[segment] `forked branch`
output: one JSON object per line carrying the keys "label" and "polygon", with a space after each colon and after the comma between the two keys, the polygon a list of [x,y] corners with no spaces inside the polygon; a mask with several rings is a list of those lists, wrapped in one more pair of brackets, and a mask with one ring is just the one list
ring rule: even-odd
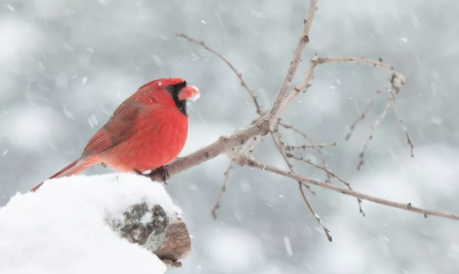
{"label": "forked branch", "polygon": [[[459,216],[441,212],[414,207],[409,203],[402,204],[358,192],[352,189],[349,183],[338,176],[327,168],[325,158],[320,150],[324,147],[335,144],[317,144],[303,132],[292,126],[280,122],[283,113],[288,109],[295,98],[310,87],[310,82],[314,76],[314,72],[317,66],[328,63],[353,63],[373,66],[390,73],[389,85],[376,93],[375,97],[354,122],[346,139],[350,137],[356,125],[365,117],[386,89],[390,98],[383,112],[375,122],[361,154],[361,161],[359,167],[363,164],[364,154],[370,141],[379,125],[383,121],[390,109],[394,111],[406,136],[412,151],[413,144],[396,105],[396,97],[404,86],[405,77],[381,60],[373,60],[362,57],[320,57],[316,55],[311,61],[300,82],[295,88],[290,88],[292,80],[296,73],[304,47],[309,41],[309,33],[317,7],[317,0],[311,0],[307,16],[303,23],[303,26],[298,43],[295,49],[284,79],[270,108],[266,113],[262,111],[256,96],[243,79],[242,74],[222,55],[212,49],[203,42],[182,34],[178,36],[201,46],[206,50],[214,54],[229,66],[236,75],[253,100],[258,118],[247,127],[236,131],[229,136],[223,136],[213,143],[185,157],[177,159],[168,166],[168,171],[171,176],[223,154],[228,155],[232,161],[225,174],[225,180],[212,213],[218,209],[222,195],[226,187],[229,172],[233,163],[243,166],[249,166],[291,178],[299,182],[299,190],[305,203],[323,229],[329,240],[331,240],[328,229],[324,226],[313,209],[302,188],[314,185],[357,198],[360,207],[361,200],[365,200],[388,206],[422,214],[426,217],[435,216],[459,221]],[[274,142],[290,171],[283,170],[273,166],[268,166],[254,160],[252,153],[267,133],[271,133]],[[312,165],[326,173],[328,181],[323,181],[303,176],[294,172],[293,164],[289,161],[289,157]],[[283,143],[281,134],[278,128],[280,126],[292,130],[303,136],[309,142],[301,146],[287,145]],[[322,164],[318,165],[293,155],[293,150],[313,148],[321,159]],[[157,181],[162,181],[162,173],[157,170],[147,176]],[[339,187],[330,183],[333,177],[344,184],[347,188]]]}

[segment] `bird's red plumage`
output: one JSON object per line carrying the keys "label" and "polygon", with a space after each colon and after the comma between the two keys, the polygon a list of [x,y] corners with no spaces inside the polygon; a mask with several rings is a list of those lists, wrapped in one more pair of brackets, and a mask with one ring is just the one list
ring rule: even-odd
{"label": "bird's red plumage", "polygon": [[[185,111],[179,107],[178,98],[185,100],[192,96],[200,95],[198,90],[188,85],[180,78],[168,78],[153,81],[144,85],[135,93],[121,104],[115,111],[108,122],[90,139],[79,159],[54,175],[49,179],[78,174],[90,166],[100,163],[104,163],[116,171],[128,172],[152,170],[165,165],[175,159],[181,151],[187,139],[188,123],[188,117]],[[31,190],[36,191],[41,184]]]}
{"label": "bird's red plumage", "polygon": [[[188,117],[180,112],[175,106],[166,106],[154,103],[151,107],[142,109],[139,113],[132,126],[132,136],[129,136],[129,141],[122,141],[117,145],[110,149],[100,155],[101,161],[116,170],[121,171],[131,172],[135,169],[143,172],[149,169],[154,169],[162,166],[170,162],[177,157],[184,145],[187,137],[188,125]],[[118,137],[123,138],[121,132]],[[117,127],[112,130],[117,130]]]}

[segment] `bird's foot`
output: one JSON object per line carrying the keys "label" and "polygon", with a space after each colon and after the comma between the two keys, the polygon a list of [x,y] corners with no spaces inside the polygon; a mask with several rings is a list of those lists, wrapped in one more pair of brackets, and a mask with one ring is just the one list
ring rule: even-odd
{"label": "bird's foot", "polygon": [[167,165],[165,165],[156,169],[159,170],[162,172],[163,181],[167,186],[167,182],[166,182],[170,177],[169,172],[167,168]]}
{"label": "bird's foot", "polygon": [[144,175],[144,173],[137,169],[132,170],[135,172],[133,173],[136,173],[138,175]]}
{"label": "bird's foot", "polygon": [[155,180],[154,178],[158,176],[160,174],[161,178],[162,176],[162,180],[167,186],[167,182],[166,182],[170,177],[167,167],[167,165],[165,165],[153,170],[148,170],[151,172],[143,172],[139,170],[135,169],[132,171],[138,175],[140,175],[148,177],[153,180]]}

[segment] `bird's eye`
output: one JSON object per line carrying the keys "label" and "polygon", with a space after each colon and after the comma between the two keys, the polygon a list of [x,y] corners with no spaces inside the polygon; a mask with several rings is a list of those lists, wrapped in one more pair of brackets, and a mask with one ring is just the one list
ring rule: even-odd
{"label": "bird's eye", "polygon": [[172,86],[167,86],[166,89],[169,93],[173,93],[174,91],[174,87]]}

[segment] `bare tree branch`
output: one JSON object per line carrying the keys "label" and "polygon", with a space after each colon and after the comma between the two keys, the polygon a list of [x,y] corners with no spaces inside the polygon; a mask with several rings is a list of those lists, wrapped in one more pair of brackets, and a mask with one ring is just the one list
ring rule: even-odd
{"label": "bare tree branch", "polygon": [[[314,140],[301,131],[294,127],[290,125],[285,124],[281,122],[279,122],[279,126],[280,125],[286,129],[289,129],[295,132],[300,135],[308,141],[313,147],[314,145],[314,149],[317,153],[317,154],[321,161],[324,168],[327,166],[325,158],[322,152],[321,147],[315,146]],[[331,182],[331,178],[330,174],[326,173],[328,183],[329,182]]]}
{"label": "bare tree branch", "polygon": [[237,163],[239,164],[257,168],[262,170],[267,171],[287,177],[299,181],[325,188],[333,191],[339,193],[355,197],[360,199],[369,201],[387,206],[396,208],[416,213],[422,214],[426,217],[427,216],[434,216],[459,221],[459,216],[453,214],[431,210],[414,207],[411,203],[407,203],[403,204],[380,198],[365,194],[355,191],[344,188],[339,187],[329,183],[315,179],[306,177],[293,173],[268,165],[263,164],[250,159],[245,158]]}
{"label": "bare tree branch", "polygon": [[299,190],[305,203],[313,216],[314,216],[316,220],[322,228],[329,242],[332,242],[332,237],[328,228],[324,226],[319,215],[315,212],[313,208],[309,202],[303,190],[303,185],[301,181],[298,181],[298,184]]}
{"label": "bare tree branch", "polygon": [[241,84],[247,91],[252,98],[256,109],[256,113],[261,116],[262,115],[262,111],[257,99],[257,97],[254,92],[250,89],[244,80],[242,76],[242,73],[237,70],[228,60],[219,53],[214,50],[206,45],[203,41],[200,41],[192,38],[184,34],[180,33],[179,33],[175,36],[183,38],[189,41],[190,42],[200,45],[206,50],[214,54],[230,67],[231,69],[236,75],[239,79]]}
{"label": "bare tree branch", "polygon": [[[299,42],[295,51],[286,76],[270,112],[263,120],[268,121],[272,124],[277,118],[279,115],[278,111],[284,96],[287,92],[301,58],[302,52],[305,46],[310,41],[308,36],[315,12],[317,9],[317,0],[311,0],[310,7],[308,11],[307,17],[304,21],[302,33]],[[236,74],[241,82],[241,85],[246,88],[246,89],[252,98],[256,107],[257,114],[262,115],[262,112],[255,95],[245,83],[241,75],[231,63],[220,54],[207,46],[203,41],[199,41],[182,34],[177,34],[178,37],[184,38],[191,42],[201,45],[207,50],[215,54],[229,66]],[[250,153],[254,150],[249,148],[252,146],[255,147],[260,140],[254,139],[250,141],[248,153]],[[150,178],[158,177],[157,172],[150,173]],[[170,175],[174,172],[169,170],[174,168],[172,167],[168,167],[169,175]],[[208,152],[206,155],[211,156]],[[288,164],[288,160],[285,158]],[[176,165],[175,161],[173,164]]]}
{"label": "bare tree branch", "polygon": [[[275,126],[275,129],[270,132],[273,140],[279,152],[282,156],[288,167],[291,172],[294,172],[293,167],[286,155],[287,155],[286,149],[281,139],[281,137],[278,126],[278,122]],[[305,187],[306,187],[309,192],[315,196],[315,192],[311,189],[309,185],[305,184],[306,183],[298,182],[301,184]]]}
{"label": "bare tree branch", "polygon": [[396,115],[403,130],[407,139],[408,144],[410,145],[411,157],[414,157],[414,151],[413,153],[414,147],[414,146],[412,142],[407,129],[396,105],[396,102],[395,93],[393,89],[390,94],[390,102],[393,110]]}
{"label": "bare tree branch", "polygon": [[[222,55],[205,44],[204,41],[199,41],[188,36],[180,33],[175,36],[183,38],[189,41],[189,42],[197,44],[201,46],[206,50],[214,54],[230,67],[239,79],[241,84],[246,90],[252,98],[256,109],[256,113],[260,116],[266,115],[262,110],[255,94],[248,86],[244,80],[241,73],[236,69],[234,65],[230,62]],[[216,211],[219,209],[221,200],[226,188],[228,182],[229,174],[232,168],[232,162],[230,162],[228,167],[224,174],[224,180],[216,202],[214,206],[211,211],[213,218],[216,219],[217,217]],[[251,154],[255,146],[261,141],[261,137],[255,137],[249,141],[249,143],[244,150],[247,154]]]}
{"label": "bare tree branch", "polygon": [[345,138],[346,141],[348,141],[353,133],[355,128],[359,122],[364,120],[369,111],[374,105],[374,104],[379,98],[383,93],[383,89],[378,89],[374,97],[372,98],[367,106],[354,122],[352,124],[348,133]]}
{"label": "bare tree branch", "polygon": [[[230,136],[221,136],[218,140],[211,144],[200,149],[199,150],[184,157],[179,157],[170,164],[167,165],[168,174],[171,176],[187,170],[192,167],[199,165],[216,157],[222,154],[226,154],[232,151],[236,147],[243,145],[249,140],[255,137],[259,139],[260,138],[268,133],[270,125],[269,121],[265,119],[262,119],[246,128],[238,130]],[[163,173],[160,169],[156,169],[149,174],[144,175],[155,181],[163,182]]]}
{"label": "bare tree branch", "polygon": [[364,155],[369,144],[369,143],[373,138],[376,130],[387,115],[390,107],[391,105],[392,104],[388,103],[383,111],[379,116],[378,118],[374,123],[371,128],[370,134],[366,140],[362,151],[359,156],[360,160],[358,166],[357,165],[357,170],[360,170],[361,167],[364,163]]}
{"label": "bare tree branch", "polygon": [[270,133],[274,143],[275,143],[276,147],[286,163],[291,172],[293,172],[293,166],[290,162],[288,158],[286,156],[286,150],[284,149],[285,147],[281,139],[281,136],[278,128],[278,124],[276,124],[274,130],[271,130]]}
{"label": "bare tree branch", "polygon": [[294,89],[294,91],[287,95],[287,97],[280,108],[279,112],[280,112],[279,118],[283,113],[290,105],[296,97],[297,96],[302,92],[306,92],[306,91],[309,86],[309,81],[313,78],[314,74],[314,70],[317,64],[317,56],[316,56],[310,61],[310,65],[308,68],[304,73],[299,85],[297,85]]}
{"label": "bare tree branch", "polygon": [[[271,132],[272,139],[276,146],[280,154],[281,154],[289,169],[292,173],[294,172],[293,167],[288,158],[284,143],[282,142],[281,135],[279,131],[279,123],[276,123],[274,127],[276,127]],[[322,223],[320,219],[310,203],[307,198],[302,187],[306,187],[314,196],[315,192],[306,184],[304,182],[298,181],[299,190],[302,196],[303,200],[313,216],[314,216],[316,220],[321,226],[326,234],[327,238],[331,243],[332,237],[330,236],[329,231]]]}
{"label": "bare tree branch", "polygon": [[[333,173],[328,170],[326,166],[326,162],[321,150],[321,147],[317,146],[315,146],[314,141],[301,131],[292,126],[287,125],[280,122],[278,122],[278,125],[280,125],[287,129],[290,129],[294,131],[302,136],[311,143],[314,148],[318,154],[320,159],[322,160],[322,166],[317,165],[308,160],[305,160],[298,158],[290,153],[287,153],[285,148],[283,152],[285,160],[288,162],[287,158],[291,157],[298,160],[302,161],[315,167],[325,172],[327,177],[327,182],[331,183],[331,178],[333,177],[337,179],[347,187],[351,190],[352,190],[350,184]],[[359,208],[359,212],[365,217],[365,214],[362,208],[361,201],[360,199],[357,199]],[[290,168],[290,171],[293,172],[293,168]]]}
{"label": "bare tree branch", "polygon": [[[346,186],[349,190],[353,190],[350,184],[351,183],[349,183],[334,173],[330,171],[326,168],[318,165],[309,160],[310,159],[307,160],[301,157],[298,157],[292,154],[288,154],[287,157],[290,157],[299,161],[301,161],[308,164],[313,166],[324,171],[334,178],[335,178]],[[362,201],[358,198],[357,198],[359,209],[359,214],[360,212],[364,218],[365,216],[365,214],[362,208],[362,204],[361,206]]]}
{"label": "bare tree branch", "polygon": [[[357,198],[360,206],[361,199],[388,206],[423,214],[427,216],[431,215],[455,220],[459,220],[458,216],[446,213],[414,207],[410,204],[402,204],[361,193],[353,190],[348,183],[329,170],[326,165],[325,158],[322,154],[321,149],[325,144],[315,144],[313,140],[295,127],[281,123],[280,118],[284,112],[301,92],[305,92],[310,85],[309,83],[314,76],[314,71],[317,65],[334,62],[350,62],[378,67],[390,73],[391,97],[384,111],[375,122],[361,154],[361,162],[360,167],[363,162],[363,155],[378,126],[386,116],[391,106],[394,110],[404,131],[411,149],[413,145],[396,106],[395,95],[399,93],[405,82],[404,76],[383,62],[364,58],[346,57],[320,57],[316,56],[312,59],[299,84],[289,92],[291,83],[300,62],[303,49],[309,41],[309,33],[317,6],[317,0],[311,0],[307,18],[304,22],[302,32],[283,82],[270,109],[264,114],[261,109],[254,94],[248,87],[240,74],[231,63],[218,53],[207,46],[204,42],[193,39],[183,34],[179,34],[179,36],[202,46],[207,50],[215,54],[235,72],[243,86],[253,98],[257,113],[260,117],[247,127],[239,130],[229,136],[223,136],[213,143],[185,157],[177,159],[168,166],[169,175],[173,175],[223,154],[227,154],[234,163],[242,166],[247,165],[285,176],[293,179],[299,182],[299,189],[305,203],[324,230],[327,236],[331,240],[328,229],[323,225],[311,206],[303,190],[303,186],[314,185]],[[293,167],[287,156],[291,153],[287,150],[313,148],[321,158],[322,166],[313,164],[317,168],[322,170],[327,174],[328,182],[302,176],[293,172]],[[290,172],[272,166],[264,165],[254,160],[252,154],[257,145],[262,141],[264,136],[270,133],[277,148],[286,162]],[[286,146],[282,141],[278,126],[292,130],[301,135],[310,143],[303,146]],[[351,133],[357,123],[364,118],[382,92],[376,93],[376,98],[372,100],[365,110],[351,127]],[[214,208],[213,213],[219,207],[220,201],[228,180],[227,176],[230,168],[225,174],[225,181]],[[148,176],[157,181],[162,181],[162,173],[156,170]],[[345,184],[347,188],[338,187],[330,183],[332,177]],[[304,160],[310,164],[310,161]]]}
{"label": "bare tree branch", "polygon": [[378,61],[370,59],[363,57],[358,58],[354,57],[318,57],[317,60],[318,64],[330,63],[333,62],[337,63],[344,62],[352,62],[358,64],[363,64],[381,68],[391,73],[398,73],[393,68],[382,62],[382,58]]}
{"label": "bare tree branch", "polygon": [[310,7],[307,16],[303,23],[303,28],[301,33],[299,42],[294,52],[293,57],[286,75],[277,95],[274,101],[271,109],[269,113],[266,117],[269,120],[276,123],[282,112],[280,111],[289,88],[292,80],[296,72],[299,63],[301,59],[302,52],[305,46],[309,41],[309,33],[314,17],[315,13],[317,9],[317,0],[310,0]]}
{"label": "bare tree branch", "polygon": [[217,199],[215,204],[211,211],[213,218],[216,219],[217,217],[217,211],[220,207],[220,204],[223,194],[226,190],[227,183],[229,178],[229,174],[232,168],[233,164],[233,163],[231,160],[224,174],[224,180]]}
{"label": "bare tree branch", "polygon": [[302,146],[296,145],[298,146],[288,145],[286,147],[287,151],[294,150],[304,150],[309,149],[322,148],[326,147],[335,146],[339,143],[336,142],[332,142],[334,143],[324,143],[312,145],[300,145]]}

